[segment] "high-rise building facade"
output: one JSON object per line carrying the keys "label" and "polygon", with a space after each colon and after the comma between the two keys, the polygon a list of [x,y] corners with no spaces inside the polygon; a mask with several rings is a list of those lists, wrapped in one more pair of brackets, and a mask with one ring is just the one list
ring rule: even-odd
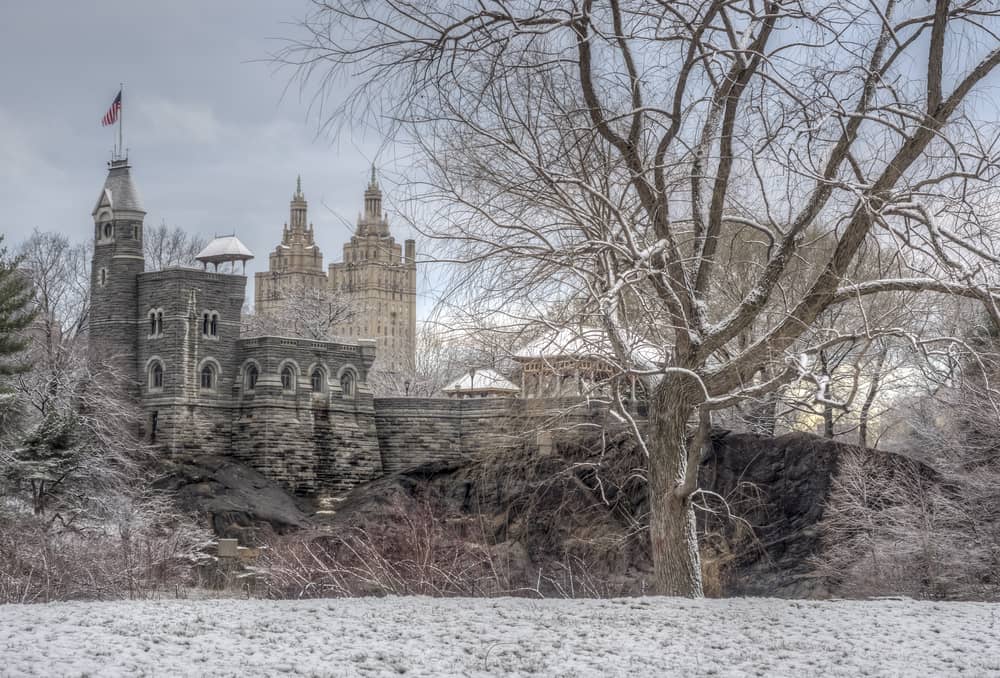
{"label": "high-rise building facade", "polygon": [[350,304],[353,313],[336,327],[336,333],[350,339],[374,339],[377,347],[376,370],[404,375],[413,369],[415,357],[416,320],[416,277],[415,240],[409,239],[400,245],[390,232],[387,218],[382,209],[382,193],[373,167],[370,182],[365,191],[363,212],[359,216],[355,233],[344,246],[342,262],[329,264],[327,275],[323,273],[322,255],[314,242],[312,224],[307,226],[306,203],[299,184],[291,204],[290,225],[285,226],[281,243],[270,256],[269,271],[256,274],[255,306],[258,313],[278,312],[282,304],[293,303],[298,290],[314,289],[325,284],[335,299]]}
{"label": "high-rise building facade", "polygon": [[322,253],[315,243],[313,225],[308,222],[308,205],[301,189],[301,178],[299,178],[290,205],[289,221],[283,227],[282,240],[269,256],[269,271],[255,273],[255,311],[261,315],[278,311],[283,299],[293,298],[302,291],[320,289],[327,287],[327,278],[324,270]]}

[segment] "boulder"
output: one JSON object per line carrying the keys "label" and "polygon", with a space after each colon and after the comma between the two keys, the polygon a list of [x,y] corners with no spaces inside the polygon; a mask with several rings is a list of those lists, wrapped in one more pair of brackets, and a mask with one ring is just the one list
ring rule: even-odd
{"label": "boulder", "polygon": [[154,483],[155,488],[174,492],[180,505],[191,511],[205,516],[218,536],[239,539],[241,545],[256,545],[270,532],[282,533],[309,526],[309,518],[295,499],[278,484],[232,458],[212,455],[198,455],[172,458],[168,461],[162,474]]}

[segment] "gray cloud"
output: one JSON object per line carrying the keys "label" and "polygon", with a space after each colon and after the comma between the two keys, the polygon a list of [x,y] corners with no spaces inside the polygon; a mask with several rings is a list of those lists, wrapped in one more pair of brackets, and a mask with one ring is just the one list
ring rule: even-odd
{"label": "gray cloud", "polygon": [[[361,194],[380,143],[370,135],[332,140],[318,136],[318,123],[289,81],[292,73],[276,69],[267,57],[297,32],[293,23],[307,12],[306,1],[272,2],[175,0],[163,3],[104,0],[96,2],[6,2],[0,12],[0,137],[0,199],[7,215],[3,229],[9,243],[21,242],[34,228],[64,232],[77,241],[90,236],[90,211],[103,181],[114,138],[113,129],[100,127],[100,120],[123,80],[125,137],[134,174],[148,212],[147,223],[166,223],[207,235],[236,232],[257,256],[249,270],[266,270],[268,254],[280,237],[296,175],[300,174],[325,261],[337,260],[361,205]],[[413,237],[406,230],[395,228],[396,238]]]}

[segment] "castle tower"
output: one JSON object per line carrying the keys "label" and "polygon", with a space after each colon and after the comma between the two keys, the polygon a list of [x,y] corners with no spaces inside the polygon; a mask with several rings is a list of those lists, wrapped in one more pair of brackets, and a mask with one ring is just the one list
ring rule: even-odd
{"label": "castle tower", "polygon": [[[91,303],[89,319],[89,336],[92,349],[105,360],[115,356],[118,364],[136,370],[137,322],[137,276],[144,271],[143,237],[143,221],[146,213],[131,175],[127,157],[110,161],[107,177],[92,213],[94,221],[94,241],[91,277]],[[127,375],[131,379],[137,379],[137,372],[133,371]]]}
{"label": "castle tower", "polygon": [[289,218],[282,231],[282,241],[269,256],[269,271],[255,273],[255,310],[259,315],[279,312],[284,298],[305,290],[325,288],[326,282],[322,253],[314,241],[314,230],[307,217],[308,205],[301,188],[301,177],[299,177],[290,203]]}
{"label": "castle tower", "polygon": [[415,240],[407,240],[402,248],[390,233],[388,221],[382,210],[382,194],[373,165],[370,181],[364,193],[364,211],[359,216],[356,232],[343,249],[343,261],[329,265],[329,282],[332,290],[354,302],[357,314],[341,328],[347,337],[376,339],[376,370],[404,375],[413,370],[415,358],[416,314],[416,279]]}

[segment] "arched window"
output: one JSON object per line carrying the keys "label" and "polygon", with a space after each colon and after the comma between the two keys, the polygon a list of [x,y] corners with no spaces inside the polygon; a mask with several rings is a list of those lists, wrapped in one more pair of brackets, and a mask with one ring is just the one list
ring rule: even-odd
{"label": "arched window", "polygon": [[257,366],[253,364],[250,364],[247,369],[245,378],[246,388],[249,392],[254,390],[258,379],[259,373]]}
{"label": "arched window", "polygon": [[281,377],[282,389],[286,391],[290,391],[294,389],[295,382],[293,370],[291,366],[285,366],[281,372]]}
{"label": "arched window", "polygon": [[313,393],[321,393],[324,389],[324,375],[321,369],[315,368],[311,374],[311,385]]}
{"label": "arched window", "polygon": [[109,221],[103,225],[103,232],[104,238],[109,239],[113,236],[113,226]]}
{"label": "arched window", "polygon": [[156,311],[149,311],[150,328],[149,332],[150,336],[157,336],[157,330]]}
{"label": "arched window", "polygon": [[153,361],[149,366],[148,381],[148,387],[150,390],[157,389],[162,389],[163,385],[163,367],[161,362],[157,361]]}
{"label": "arched window", "polygon": [[219,313],[213,313],[210,318],[209,333],[212,337],[218,336],[218,329]]}
{"label": "arched window", "polygon": [[210,317],[208,313],[204,313],[202,320],[202,334],[207,337],[209,333],[209,327]]}
{"label": "arched window", "polygon": [[156,320],[156,336],[162,336],[163,332],[163,311],[157,311]]}
{"label": "arched window", "polygon": [[353,397],[355,391],[354,374],[350,371],[345,371],[340,379],[341,389],[344,397]]}
{"label": "arched window", "polygon": [[200,379],[200,385],[203,390],[211,390],[216,387],[217,377],[215,368],[211,363],[207,363],[201,368]]}

